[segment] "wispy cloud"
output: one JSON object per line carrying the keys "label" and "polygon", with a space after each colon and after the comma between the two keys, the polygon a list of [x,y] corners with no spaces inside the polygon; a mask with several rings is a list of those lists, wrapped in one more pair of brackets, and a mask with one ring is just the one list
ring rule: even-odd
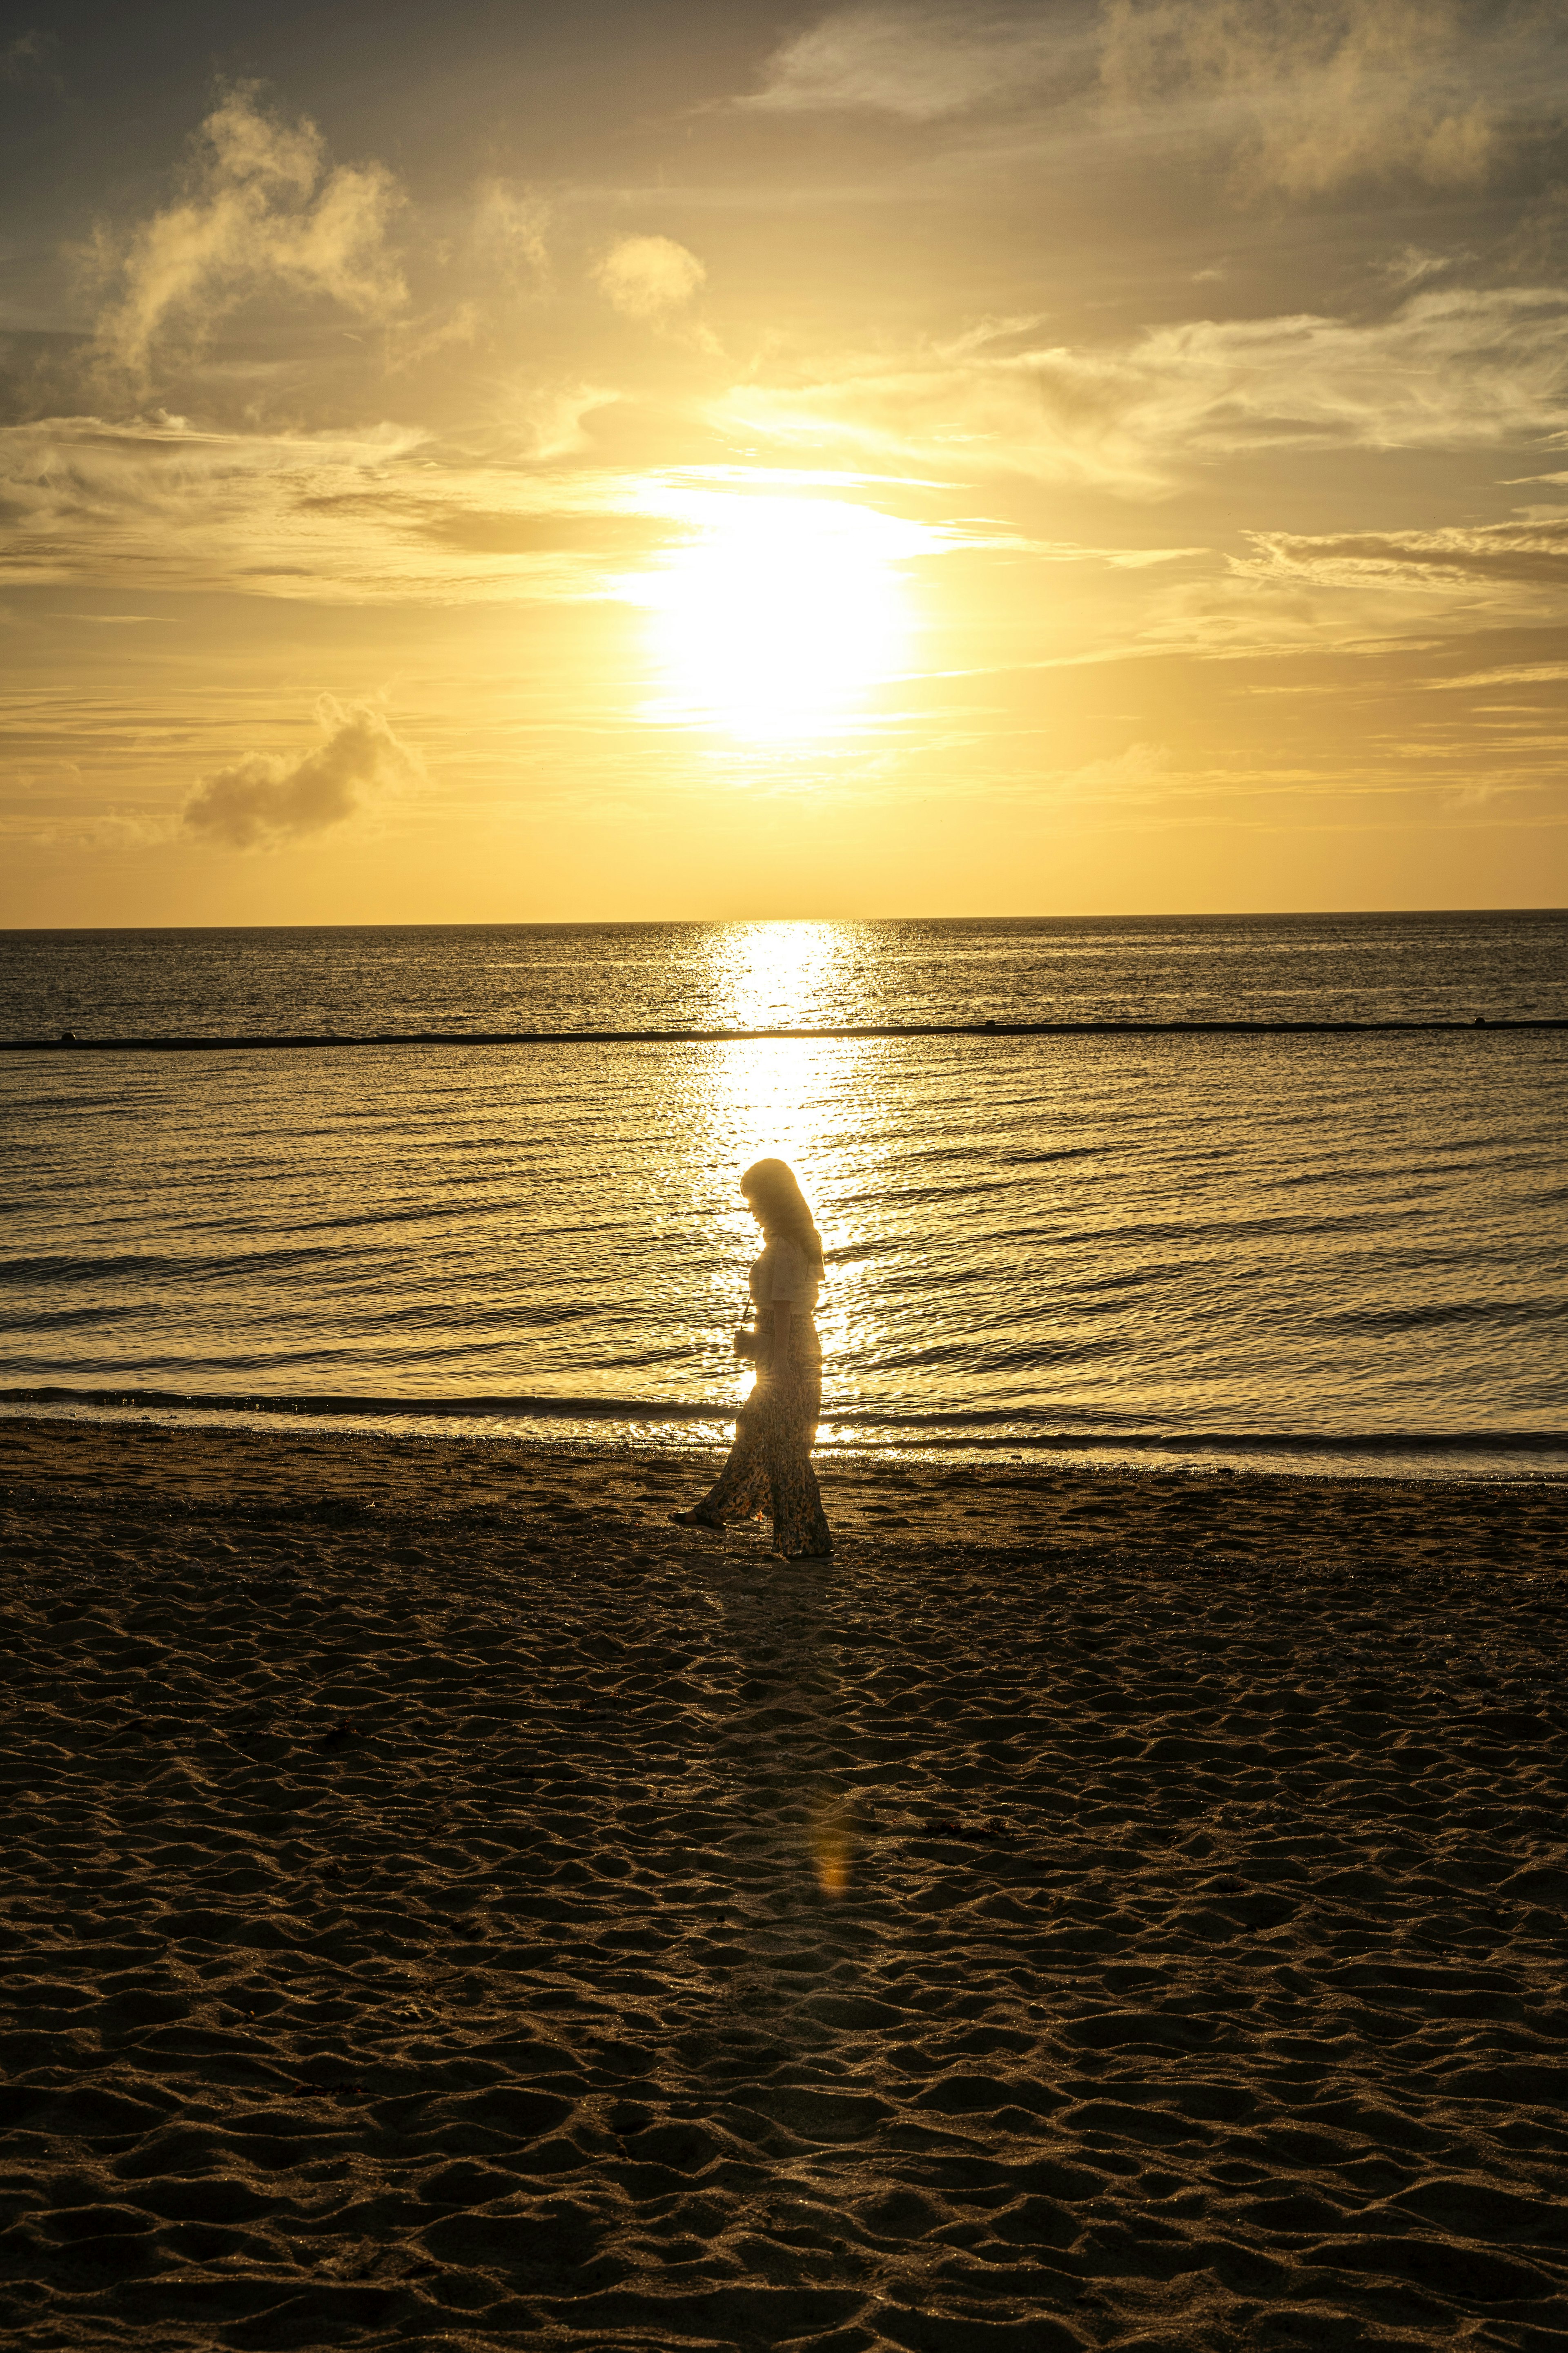
{"label": "wispy cloud", "polygon": [[1090,54],[1084,27],[1048,19],[1040,9],[876,5],[838,9],[784,43],[769,59],[761,89],[738,102],[751,111],[781,113],[878,111],[921,123],[964,112],[983,102],[1033,89],[1071,58]]}
{"label": "wispy cloud", "polygon": [[[357,433],[273,434],[203,431],[169,417],[115,426],[89,417],[0,429],[0,579],[22,586],[89,581],[106,588],[213,589],[340,604],[419,598],[446,603],[607,596],[609,564],[625,565],[628,523],[654,543],[678,534],[652,505],[638,505],[640,477],[550,478],[517,463],[486,463],[439,445],[416,429],[384,426]],[[535,428],[561,434],[595,396],[542,389]]]}
{"label": "wispy cloud", "polygon": [[104,361],[144,379],[155,343],[175,332],[199,343],[218,319],[254,293],[280,290],[333,301],[359,317],[383,319],[395,314],[407,298],[402,273],[385,241],[388,221],[402,200],[395,177],[382,164],[331,165],[316,126],[305,118],[291,124],[264,110],[253,87],[232,90],[200,126],[183,197],[121,238],[110,227],[100,228],[98,262],[118,283],[98,321],[98,345]]}
{"label": "wispy cloud", "polygon": [[[576,466],[559,470],[475,457],[414,430],[384,426],[360,434],[269,435],[201,431],[175,418],[119,426],[80,417],[0,430],[0,582],[159,591],[208,590],[333,604],[639,601],[634,565],[653,565],[700,536],[748,529],[806,500],[819,522],[832,508],[853,517],[857,530],[892,535],[901,554],[1001,544],[1024,553],[1034,547],[985,526],[912,523],[896,512],[910,486],[884,482],[885,501],[824,501],[828,488],[878,489],[876,480],[742,468],[641,470]],[[561,423],[588,396],[562,395]],[[1110,551],[1110,562],[1153,560],[1136,551]],[[1103,552],[1050,547],[1052,558]],[[552,421],[542,392],[539,428]]]}
{"label": "wispy cloud", "polygon": [[749,111],[777,114],[873,113],[923,125],[993,111],[1010,121],[1034,116],[1038,132],[1082,136],[1096,120],[1101,130],[1226,153],[1241,193],[1269,187],[1298,196],[1318,195],[1355,180],[1399,174],[1440,187],[1477,185],[1510,143],[1518,120],[1542,112],[1543,68],[1562,57],[1549,12],[1519,0],[1297,0],[1271,8],[1258,0],[1100,0],[1100,5],[963,5],[960,0],[865,0],[831,11],[783,43],[767,60],[759,87],[735,102]]}
{"label": "wispy cloud", "polygon": [[184,831],[226,848],[247,850],[300,839],[350,821],[377,799],[416,782],[423,772],[420,755],[395,735],[383,712],[368,705],[343,705],[326,696],[316,708],[322,742],[296,758],[257,752],[206,776],[186,800],[180,816]]}
{"label": "wispy cloud", "polygon": [[1465,691],[1493,688],[1503,685],[1559,685],[1568,683],[1568,661],[1507,665],[1454,677],[1440,677],[1426,681],[1429,691]]}
{"label": "wispy cloud", "polygon": [[1115,754],[1097,759],[1053,780],[1054,793],[1058,798],[1089,803],[1148,804],[1162,797],[1170,776],[1171,755],[1164,745],[1138,741]]}
{"label": "wispy cloud", "polygon": [[1449,272],[1458,261],[1473,258],[1467,255],[1455,256],[1427,252],[1407,244],[1397,253],[1382,260],[1377,266],[1377,274],[1391,285],[1402,291]]}
{"label": "wispy cloud", "polygon": [[[1221,572],[1175,581],[1150,605],[1139,629],[1142,647],[1222,659],[1294,651],[1320,658],[1342,649],[1365,658],[1423,641],[1434,646],[1468,632],[1548,627],[1559,621],[1568,584],[1568,509],[1525,513],[1500,524],[1309,534],[1262,528],[1247,533],[1247,551],[1231,556]],[[1432,686],[1547,683],[1553,667],[1528,665],[1457,679],[1436,676]]]}
{"label": "wispy cloud", "polygon": [[443,306],[426,314],[392,322],[387,329],[384,343],[384,364],[389,375],[405,374],[455,345],[471,345],[481,329],[482,316],[479,302],[465,299],[451,306]]}
{"label": "wispy cloud", "polygon": [[900,365],[867,364],[812,383],[737,387],[720,406],[728,424],[788,445],[845,446],[955,471],[1009,470],[1145,495],[1169,491],[1204,465],[1246,449],[1456,448],[1550,438],[1568,431],[1568,293],[1551,289],[1419,293],[1387,320],[1361,323],[1311,315],[1178,323],[1119,345],[994,349],[973,343],[925,349]]}
{"label": "wispy cloud", "polygon": [[1114,108],[1142,112],[1184,109],[1200,129],[1197,110],[1207,110],[1209,130],[1234,139],[1243,176],[1298,196],[1316,194],[1358,177],[1401,172],[1438,185],[1474,185],[1485,177],[1500,136],[1500,97],[1516,79],[1526,22],[1524,12],[1447,0],[1298,0],[1278,8],[1249,0],[1105,0],[1101,76],[1107,97]]}
{"label": "wispy cloud", "polygon": [[539,191],[494,175],[479,184],[475,197],[473,240],[480,255],[510,282],[543,283],[551,267],[548,237],[552,209],[549,200]]}
{"label": "wispy cloud", "polygon": [[1394,533],[1343,533],[1313,536],[1278,532],[1254,534],[1259,553],[1252,568],[1279,578],[1308,579],[1355,586],[1373,583],[1447,592],[1456,586],[1500,586],[1560,592],[1568,587],[1568,508],[1494,524]]}
{"label": "wispy cloud", "polygon": [[499,423],[511,448],[533,462],[552,462],[586,450],[590,440],[588,418],[618,402],[622,396],[616,388],[577,379],[550,379],[531,372],[518,372],[497,390],[495,404]]}

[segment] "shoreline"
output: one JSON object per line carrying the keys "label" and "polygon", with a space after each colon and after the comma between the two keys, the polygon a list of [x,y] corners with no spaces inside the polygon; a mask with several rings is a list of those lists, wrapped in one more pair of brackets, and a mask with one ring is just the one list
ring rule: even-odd
{"label": "shoreline", "polygon": [[[728,1451],[728,1436],[676,1449],[380,1430],[333,1424],[306,1430],[261,1417],[228,1425],[121,1415],[96,1419],[0,1414],[0,1491],[65,1511],[113,1509],[154,1495],[164,1513],[217,1517],[262,1533],[274,1514],[307,1520],[317,1504],[329,1518],[347,1502],[440,1530],[471,1526],[496,1537],[528,1525],[542,1501],[553,1496],[571,1511],[573,1538],[591,1536],[595,1512],[617,1541],[662,1530],[661,1497],[688,1502],[709,1482]],[[1342,1564],[1345,1529],[1356,1529],[1389,1556],[1426,1556],[1446,1542],[1455,1563],[1497,1559],[1500,1544],[1519,1542],[1529,1576],[1550,1576],[1559,1550],[1568,1567],[1568,1497],[1558,1477],[1424,1480],[1391,1473],[1358,1478],[1202,1466],[934,1460],[899,1454],[840,1457],[818,1448],[816,1461],[832,1522],[851,1543],[896,1531],[910,1544],[1047,1551],[1060,1544],[1162,1542],[1179,1558],[1223,1540],[1235,1556],[1285,1541],[1296,1563]],[[726,1533],[731,1546],[766,1545],[761,1527]]]}
{"label": "shoreline", "polygon": [[1543,2353],[1568,2316],[1568,2018],[1563,2008],[1568,1561],[1555,1483],[1360,1483],[1233,1476],[825,1465],[838,1554],[826,1567],[773,1563],[760,1528],[708,1536],[668,1522],[696,1491],[695,1461],[395,1436],[0,1419],[0,1516],[13,1716],[3,1751],[15,1858],[0,1902],[16,2006],[4,2035],[8,2200],[0,2314],[18,2353],[114,2345],[170,2353],[318,2345],[608,2353],[788,2347],[791,2353],[1094,2353],[1094,2348],[1475,2346]]}
{"label": "shoreline", "polygon": [[[1276,1433],[921,1430],[900,1426],[879,1436],[862,1424],[825,1419],[815,1454],[819,1469],[972,1469],[1006,1479],[1021,1472],[1041,1478],[1077,1473],[1152,1476],[1215,1473],[1279,1480],[1416,1481],[1436,1485],[1568,1480],[1568,1431]],[[642,1451],[704,1464],[730,1445],[735,1408],[594,1398],[434,1398],[196,1394],[113,1386],[90,1390],[36,1385],[0,1389],[0,1428],[37,1419],[76,1427],[154,1426],[168,1431],[281,1431],[346,1439],[408,1439],[617,1461]]]}

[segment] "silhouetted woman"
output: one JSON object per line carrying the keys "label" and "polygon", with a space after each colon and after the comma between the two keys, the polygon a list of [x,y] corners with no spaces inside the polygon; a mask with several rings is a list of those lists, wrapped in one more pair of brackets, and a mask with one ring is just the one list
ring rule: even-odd
{"label": "silhouetted woman", "polygon": [[820,1411],[821,1353],[813,1315],[824,1267],[821,1240],[794,1173],[782,1160],[768,1158],[752,1165],[741,1178],[742,1193],[764,1236],[764,1247],[750,1271],[750,1290],[757,1318],[755,1334],[736,1332],[735,1354],[753,1358],[759,1377],[741,1412],[735,1442],[716,1484],[696,1508],[671,1515],[682,1524],[714,1527],[772,1511],[774,1552],[795,1559],[830,1556],[832,1543],[810,1457]]}

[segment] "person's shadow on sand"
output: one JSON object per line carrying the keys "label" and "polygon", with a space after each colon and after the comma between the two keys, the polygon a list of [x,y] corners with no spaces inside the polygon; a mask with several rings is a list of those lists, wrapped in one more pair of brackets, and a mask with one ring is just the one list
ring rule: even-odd
{"label": "person's shadow on sand", "polygon": [[861,2142],[893,2113],[867,2091],[859,2056],[852,2072],[838,2055],[843,2028],[868,2024],[859,1989],[868,1966],[882,1954],[892,1923],[889,1905],[866,1874],[870,1858],[858,1814],[855,1782],[866,1766],[846,1713],[838,1655],[842,1636],[835,1575],[815,1567],[769,1568],[759,1577],[735,1555],[711,1585],[719,1644],[733,1656],[732,1700],[711,1718],[713,1808],[729,1827],[720,1836],[715,1878],[727,1891],[727,1922],[700,1957],[710,1978],[711,2006],[695,2071],[725,2130],[813,2175],[837,2147]]}

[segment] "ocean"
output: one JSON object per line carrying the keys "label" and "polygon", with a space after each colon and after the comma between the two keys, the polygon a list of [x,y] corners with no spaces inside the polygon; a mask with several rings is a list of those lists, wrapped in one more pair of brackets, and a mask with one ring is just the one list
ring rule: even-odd
{"label": "ocean", "polygon": [[[825,1447],[993,1459],[1222,1460],[1297,1470],[1560,1472],[1568,1466],[1567,1031],[1476,1026],[1568,1015],[1568,916],[1550,913],[1299,918],[952,921],[0,934],[0,1039],[295,1035],[322,1042],[280,1053],[0,1053],[5,1151],[0,1240],[0,1407],[49,1388],[72,1410],[170,1411],[150,1397],[197,1398],[212,1419],[275,1409],[365,1427],[518,1434],[586,1446],[676,1447],[723,1439],[745,1385],[729,1351],[754,1236],[735,1181],[749,1160],[777,1152],[795,1165],[825,1234]],[[875,1038],[465,1045],[466,1031],[880,1027],[994,1021],[1462,1021],[1459,1031]],[[346,1047],[332,1036],[412,1032],[450,1042]]]}

